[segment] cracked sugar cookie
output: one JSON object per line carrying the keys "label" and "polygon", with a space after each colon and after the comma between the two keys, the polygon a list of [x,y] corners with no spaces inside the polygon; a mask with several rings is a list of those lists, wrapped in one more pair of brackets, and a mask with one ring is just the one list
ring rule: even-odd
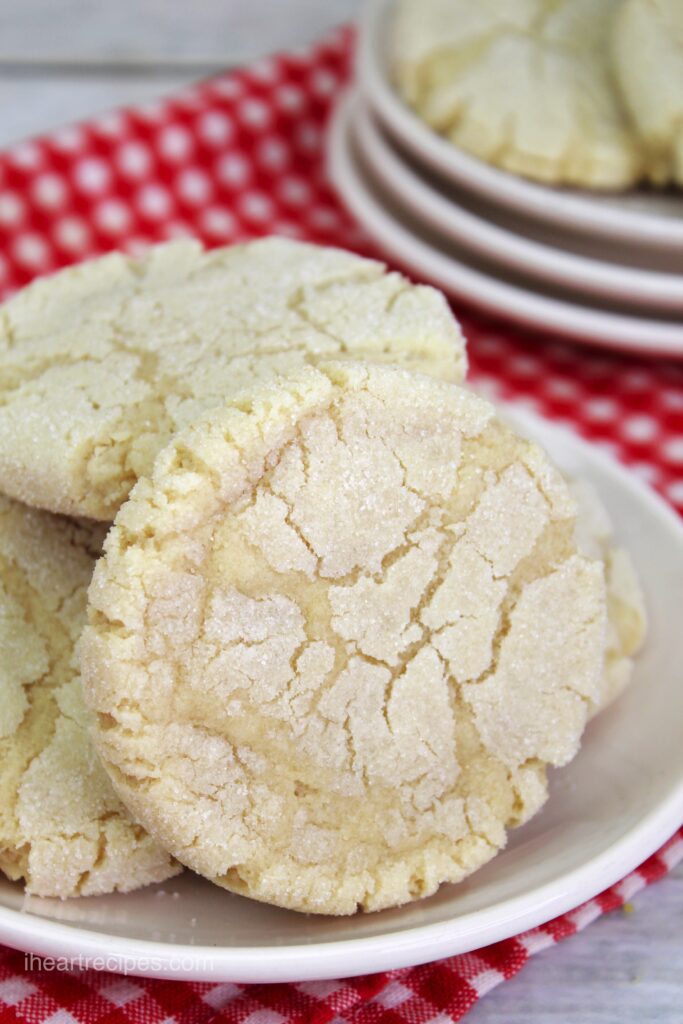
{"label": "cracked sugar cookie", "polygon": [[596,188],[625,188],[639,179],[643,168],[639,148],[612,78],[607,37],[620,0],[477,0],[399,0],[393,29],[392,58],[395,84],[403,97],[430,126],[466,151],[494,165],[540,181]]}
{"label": "cracked sugar cookie", "polygon": [[0,869],[11,879],[24,878],[29,894],[58,897],[125,891],[175,875],[180,867],[137,825],[133,824],[109,782],[90,739],[74,648],[85,620],[86,594],[102,533],[22,506],[0,496],[0,639],[4,656],[0,692]]}
{"label": "cracked sugar cookie", "polygon": [[615,544],[612,525],[608,513],[594,488],[585,481],[573,480],[568,484],[577,504],[576,539],[579,550],[588,557],[602,560],[605,567],[608,615],[604,669],[595,712],[604,710],[629,686],[634,670],[633,658],[643,645],[647,630],[647,614],[640,582],[629,553]]}
{"label": "cracked sugar cookie", "polygon": [[132,811],[181,861],[229,890],[295,910],[333,914],[386,908],[432,893],[444,881],[459,881],[491,858],[505,844],[506,828],[527,819],[545,801],[545,764],[563,765],[576,754],[589,707],[600,689],[606,614],[602,564],[576,553],[572,499],[563,480],[536,446],[518,438],[497,419],[490,403],[454,385],[403,370],[348,362],[313,368],[243,396],[206,416],[171,442],[117,516],[89,590],[90,622],[81,644],[86,700],[95,714],[97,746],[119,794]]}
{"label": "cracked sugar cookie", "polygon": [[241,388],[322,359],[347,357],[394,362],[455,381],[465,375],[464,340],[442,294],[426,286],[414,286],[382,265],[340,250],[272,238],[206,252],[197,241],[182,241],[158,247],[138,260],[115,253],[37,281],[0,308],[0,490],[30,505],[110,521],[138,477],[150,471],[156,454],[178,429]]}
{"label": "cracked sugar cookie", "polygon": [[665,184],[673,181],[683,186],[683,3],[679,0],[624,0],[615,19],[612,46],[615,73],[625,102],[647,154],[649,175],[656,183]]}

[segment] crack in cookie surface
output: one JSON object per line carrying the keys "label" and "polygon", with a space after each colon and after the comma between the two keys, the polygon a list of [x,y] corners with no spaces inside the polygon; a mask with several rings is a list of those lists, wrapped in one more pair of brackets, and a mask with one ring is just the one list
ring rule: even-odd
{"label": "crack in cookie surface", "polygon": [[97,550],[101,547],[104,531],[98,527],[74,524],[24,507],[4,497],[0,499],[0,638],[4,654],[0,724],[0,868],[11,878],[25,878],[27,891],[35,895],[61,897],[128,890],[175,875],[180,868],[128,817],[103,770],[90,739],[76,656],[76,645],[85,620],[86,594]]}
{"label": "crack in cookie surface", "polygon": [[465,374],[464,341],[443,297],[431,288],[413,285],[381,264],[340,251],[274,238],[207,252],[196,242],[183,241],[156,248],[138,261],[116,253],[65,271],[31,285],[3,306],[0,319],[0,485],[13,497],[53,511],[111,520],[137,479],[151,470],[154,458],[180,428],[242,388],[332,357],[353,357],[401,364],[458,382]]}
{"label": "crack in cookie surface", "polygon": [[433,892],[442,881],[458,881],[504,846],[507,827],[530,816],[545,799],[544,765],[565,763],[577,751],[590,697],[597,695],[604,647],[605,600],[602,564],[576,554],[573,505],[563,480],[538,450],[498,422],[489,403],[450,384],[395,369],[348,362],[322,365],[243,396],[190,427],[159,456],[151,479],[141,481],[119,514],[90,589],[91,623],[84,636],[82,664],[88,701],[96,715],[99,750],[128,806],[183,862],[230,889],[295,909],[327,913],[382,909]]}

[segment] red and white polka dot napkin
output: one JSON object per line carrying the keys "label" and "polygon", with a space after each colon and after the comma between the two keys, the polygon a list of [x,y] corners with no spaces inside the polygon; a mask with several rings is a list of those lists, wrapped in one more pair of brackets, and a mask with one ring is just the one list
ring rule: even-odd
{"label": "red and white polka dot napkin", "polygon": [[[0,156],[0,293],[4,297],[37,275],[114,248],[137,251],[153,242],[190,234],[217,245],[275,232],[373,254],[372,246],[341,207],[326,180],[323,149],[325,126],[333,100],[348,78],[353,41],[350,30],[339,30],[306,53],[273,57],[190,88],[160,102],[110,114],[13,147]],[[0,1024],[274,1024],[424,1024],[460,1020],[481,995],[516,973],[533,954],[582,929],[602,913],[619,906],[683,859],[683,828],[658,854],[618,885],[573,912],[528,933],[481,950],[416,968],[342,981],[265,986],[140,980],[87,971],[67,974],[25,969],[23,954],[0,948]],[[487,322],[464,309],[455,308],[468,335],[472,380],[496,398],[519,401],[579,432],[619,457],[683,512],[683,366],[669,362],[637,360],[529,335]]]}

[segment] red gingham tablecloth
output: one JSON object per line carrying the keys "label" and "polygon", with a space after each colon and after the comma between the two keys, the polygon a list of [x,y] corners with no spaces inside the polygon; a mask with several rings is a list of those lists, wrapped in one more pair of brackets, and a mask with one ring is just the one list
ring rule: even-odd
{"label": "red gingham tablecloth", "polygon": [[[340,29],[306,52],[276,56],[186,89],[166,100],[108,114],[13,147],[0,156],[0,292],[4,297],[36,276],[117,247],[134,252],[153,242],[192,234],[215,246],[274,232],[373,253],[368,240],[343,210],[326,181],[324,160],[324,128],[333,99],[349,76],[353,40],[351,30]],[[618,907],[683,859],[683,827],[664,848],[623,881],[576,910],[532,931],[473,953],[414,968],[335,982],[265,985],[212,984],[145,980],[89,971],[70,973],[25,970],[24,955],[0,947],[0,1023],[17,1024],[205,1024],[215,1021],[256,1024],[342,1024],[434,1024],[461,1019],[480,996],[519,970],[531,955],[580,930],[603,913]],[[616,455],[683,512],[683,366],[669,362],[637,360],[525,334],[489,323],[457,307],[470,344],[471,379],[496,398],[516,400],[576,430]]]}

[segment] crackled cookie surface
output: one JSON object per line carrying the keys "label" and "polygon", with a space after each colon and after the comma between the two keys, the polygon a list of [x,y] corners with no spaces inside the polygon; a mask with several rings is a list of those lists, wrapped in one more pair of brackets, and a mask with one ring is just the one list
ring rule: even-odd
{"label": "crackled cookie surface", "polygon": [[602,565],[576,553],[573,504],[564,481],[539,450],[500,424],[490,403],[454,385],[392,368],[348,362],[323,365],[241,397],[187,429],[158,457],[152,480],[141,480],[116,519],[90,587],[90,621],[81,646],[86,699],[96,714],[97,745],[113,781],[133,813],[184,863],[231,890],[293,909],[338,914],[389,907],[431,893],[444,881],[457,881],[484,863],[505,843],[506,827],[526,819],[544,802],[546,763],[562,765],[576,753],[589,708],[600,686],[606,615]]}
{"label": "crackled cookie surface", "polygon": [[61,897],[129,890],[174,875],[180,869],[126,813],[101,766],[89,737],[74,648],[85,620],[86,594],[103,531],[84,527],[24,507],[4,497],[0,499],[0,638],[4,661],[0,685],[0,869],[13,879],[25,878],[27,891],[35,895]]}
{"label": "crackled cookie surface", "polygon": [[615,74],[627,107],[646,152],[650,177],[658,183],[674,182],[683,186],[683,3],[679,0],[624,0],[616,17],[612,45]]}
{"label": "crackled cookie surface", "polygon": [[397,273],[387,273],[383,265],[337,250],[274,238],[206,252],[198,242],[184,241],[158,247],[137,261],[115,253],[34,283],[0,309],[0,489],[29,505],[110,521],[138,476],[150,471],[153,459],[177,429],[244,386],[321,359],[355,354],[358,358],[401,363],[447,379],[461,380],[465,372],[464,341],[442,295],[431,288],[411,285]]}
{"label": "crackled cookie surface", "polygon": [[595,711],[601,711],[612,703],[630,683],[634,668],[633,656],[638,652],[644,642],[647,630],[647,615],[644,598],[636,570],[629,554],[625,549],[616,545],[609,515],[593,487],[585,481],[573,480],[570,484],[570,490],[577,504],[576,537],[579,550],[588,557],[602,560],[604,564],[608,607],[608,623],[603,674]]}
{"label": "crackled cookie surface", "polygon": [[476,0],[399,0],[393,32],[393,67],[395,83],[405,99],[434,129],[479,158],[516,173],[544,181],[591,187],[627,187],[641,175],[641,155],[620,97],[612,79],[608,39],[618,0]]}

